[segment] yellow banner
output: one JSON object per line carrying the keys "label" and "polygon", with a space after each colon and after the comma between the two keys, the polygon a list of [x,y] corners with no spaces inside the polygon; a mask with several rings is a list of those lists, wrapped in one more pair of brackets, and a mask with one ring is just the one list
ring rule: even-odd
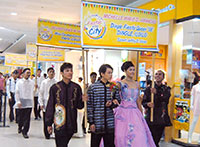
{"label": "yellow banner", "polygon": [[0,72],[4,74],[12,73],[11,72],[11,67],[5,66],[0,65]]}
{"label": "yellow banner", "polygon": [[89,48],[100,48],[123,49],[137,50],[150,51],[158,51],[157,42],[157,32],[159,20],[158,19],[159,17],[157,12],[148,10],[144,10],[126,7],[98,3],[88,2],[82,2],[82,7],[81,30],[81,39],[82,47]]}
{"label": "yellow banner", "polygon": [[37,51],[37,46],[34,44],[28,43],[26,46],[26,55],[27,61],[36,61]]}
{"label": "yellow banner", "polygon": [[38,22],[38,31],[37,42],[38,44],[42,44],[61,47],[72,48],[81,48],[81,43],[80,30],[80,26],[78,25],[67,24],[58,22],[41,19],[39,19]]}
{"label": "yellow banner", "polygon": [[61,49],[44,47],[39,47],[39,52],[38,61],[65,61],[65,50]]}
{"label": "yellow banner", "polygon": [[[61,61],[65,61],[65,50],[63,49],[54,48],[46,47],[39,46],[38,49],[38,61],[47,61],[45,62],[52,61],[56,61],[60,62]],[[26,47],[26,56],[28,61],[36,61],[37,51],[37,46],[34,44],[27,44]]]}
{"label": "yellow banner", "polygon": [[189,99],[185,99],[175,98],[174,114],[173,118],[174,122],[174,125],[175,129],[188,131],[189,129],[190,112],[190,101]]}
{"label": "yellow banner", "polygon": [[29,66],[27,67],[31,67],[33,66],[32,62],[27,62],[26,57],[26,55],[22,54],[6,54],[5,57],[5,65],[8,66],[24,67],[25,67]]}

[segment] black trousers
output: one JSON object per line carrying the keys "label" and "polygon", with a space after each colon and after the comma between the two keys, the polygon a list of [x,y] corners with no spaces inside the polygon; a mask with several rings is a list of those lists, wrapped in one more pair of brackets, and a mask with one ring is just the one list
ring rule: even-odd
{"label": "black trousers", "polygon": [[29,130],[30,126],[30,121],[32,108],[21,108],[23,109],[18,109],[19,115],[18,129],[19,129],[20,131],[21,129],[23,134],[27,134]]}
{"label": "black trousers", "polygon": [[64,136],[63,134],[61,135],[57,135],[59,134],[55,133],[55,137],[56,147],[68,147],[68,144],[73,135],[73,133],[71,133],[67,134],[67,132]]}
{"label": "black trousers", "polygon": [[45,122],[45,112],[43,112],[43,129],[45,137],[45,138],[49,138],[50,136],[50,134],[49,134],[47,129],[48,127]]}
{"label": "black trousers", "polygon": [[35,119],[38,119],[38,117],[41,118],[40,111],[41,110],[38,102],[38,97],[34,97],[34,111]]}
{"label": "black trousers", "polygon": [[153,126],[154,125],[149,125],[149,128],[152,134],[153,138],[154,141],[156,146],[159,147],[159,143],[163,133],[165,126],[161,126],[157,125]]}
{"label": "black trousers", "polygon": [[19,121],[19,109],[15,109],[15,117],[16,115],[15,120],[17,124]]}
{"label": "black trousers", "polygon": [[14,93],[10,92],[11,98],[9,101],[9,105],[10,109],[9,118],[11,122],[14,120],[14,114],[13,107],[15,103],[15,100]]}
{"label": "black trousers", "polygon": [[115,147],[114,142],[114,133],[110,133],[98,134],[92,133],[91,136],[91,147],[99,147],[102,137],[104,142],[104,147]]}

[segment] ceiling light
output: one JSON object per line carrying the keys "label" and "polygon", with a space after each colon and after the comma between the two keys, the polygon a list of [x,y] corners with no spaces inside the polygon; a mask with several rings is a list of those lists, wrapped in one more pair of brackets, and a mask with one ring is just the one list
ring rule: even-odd
{"label": "ceiling light", "polygon": [[16,12],[12,12],[12,13],[9,14],[15,16],[18,14]]}
{"label": "ceiling light", "polygon": [[0,38],[0,42],[2,39],[3,38]]}
{"label": "ceiling light", "polygon": [[5,28],[0,26],[0,29],[5,29]]}
{"label": "ceiling light", "polygon": [[200,19],[199,18],[196,18],[192,19],[192,21],[199,21]]}

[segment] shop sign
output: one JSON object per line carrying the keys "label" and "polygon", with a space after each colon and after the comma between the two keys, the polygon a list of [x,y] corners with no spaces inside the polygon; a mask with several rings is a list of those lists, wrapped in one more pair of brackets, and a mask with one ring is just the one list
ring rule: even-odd
{"label": "shop sign", "polygon": [[33,66],[32,62],[28,62],[26,59],[26,55],[24,54],[6,54],[5,57],[5,65],[8,66],[23,67],[28,67],[26,66],[31,67]]}
{"label": "shop sign", "polygon": [[169,5],[162,9],[158,8],[159,9],[152,8],[152,10],[155,10],[159,12],[160,14],[163,13],[174,10],[175,8],[175,6],[173,4],[169,4]]}
{"label": "shop sign", "polygon": [[154,51],[158,51],[157,43],[157,39],[159,18],[158,12],[127,7],[118,6],[106,4],[97,3],[89,2],[82,2],[82,6],[81,31],[81,41],[82,47],[87,48],[97,48],[126,49],[133,50]]}
{"label": "shop sign", "polygon": [[176,1],[174,0],[156,0],[152,1],[148,3],[141,6],[139,6],[139,8],[144,9],[155,10],[159,11],[160,15],[160,21],[161,23],[167,21],[174,19],[175,19],[176,15],[175,16],[176,10]]}
{"label": "shop sign", "polygon": [[[155,53],[155,58],[163,59],[167,58],[166,57],[165,53],[166,54],[165,52],[165,48],[159,46],[159,52],[157,53]],[[152,58],[152,54],[153,56],[152,52],[140,52],[140,57],[143,57],[141,58],[146,57]]]}
{"label": "shop sign", "polygon": [[68,24],[49,20],[39,19],[38,22],[38,28],[37,43],[40,44],[54,46],[59,47],[72,48],[76,48],[80,49],[81,47],[80,27],[79,25]]}
{"label": "shop sign", "polygon": [[39,47],[38,56],[38,61],[56,61],[60,62],[61,61],[65,61],[65,50],[61,49],[53,48],[43,47]]}
{"label": "shop sign", "polygon": [[189,129],[190,112],[190,101],[189,99],[185,99],[175,98],[174,114],[173,118],[174,124],[175,129],[188,131]]}

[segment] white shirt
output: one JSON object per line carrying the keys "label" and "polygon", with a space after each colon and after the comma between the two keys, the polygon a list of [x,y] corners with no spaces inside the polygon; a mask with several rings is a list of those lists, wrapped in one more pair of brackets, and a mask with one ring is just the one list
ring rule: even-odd
{"label": "white shirt", "polygon": [[198,83],[192,87],[191,94],[191,107],[193,107],[193,112],[194,116],[199,116],[200,114],[200,82]]}
{"label": "white shirt", "polygon": [[[42,76],[38,77],[37,78],[37,83],[38,87],[35,91],[35,92],[34,96],[37,97],[38,97],[39,92],[41,84],[44,79],[44,77]],[[33,80],[35,84],[35,77]]]}
{"label": "white shirt", "polygon": [[21,79],[17,82],[16,87],[15,96],[16,102],[14,107],[17,108],[18,108],[17,104],[21,103],[22,104],[22,108],[32,108],[33,103],[34,91],[33,93],[34,89],[34,82],[30,79],[27,80],[23,78],[24,79]]}
{"label": "white shirt", "polygon": [[16,80],[12,77],[8,79],[6,84],[6,88],[7,96],[10,100],[11,97],[10,92],[15,93],[16,86],[16,82],[17,83],[19,79],[17,78]]}
{"label": "white shirt", "polygon": [[53,78],[54,79],[48,79],[50,78],[43,80],[40,87],[39,94],[39,100],[38,98],[39,104],[40,106],[44,106],[43,112],[44,110],[45,112],[45,108],[46,108],[49,97],[49,93],[50,87],[54,84],[58,82]]}

